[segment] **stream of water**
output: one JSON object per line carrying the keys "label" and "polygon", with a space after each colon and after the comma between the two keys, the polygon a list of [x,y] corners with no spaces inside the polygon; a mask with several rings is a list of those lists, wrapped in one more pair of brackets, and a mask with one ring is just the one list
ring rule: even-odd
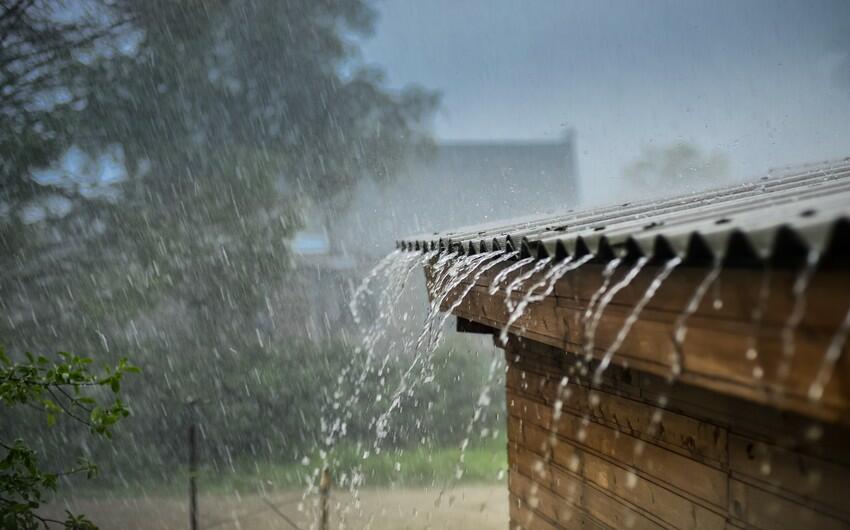
{"label": "stream of water", "polygon": [[[423,324],[415,338],[407,337],[388,345],[409,361],[396,388],[385,395],[387,406],[372,422],[375,436],[363,458],[380,453],[384,442],[390,432],[394,414],[400,410],[403,396],[413,396],[418,387],[429,382],[433,370],[431,356],[441,343],[448,319],[460,308],[471,292],[490,271],[498,270],[486,289],[493,296],[504,286],[504,301],[510,312],[498,335],[499,343],[506,344],[510,331],[534,305],[552,296],[558,282],[593,259],[593,255],[553,263],[552,259],[517,258],[520,252],[494,251],[471,255],[449,252],[405,253],[397,251],[388,255],[373,268],[353,292],[350,307],[354,320],[361,326],[362,339],[356,360],[340,374],[340,384],[356,373],[353,391],[347,396],[339,388],[334,395],[332,410],[328,410],[321,466],[327,466],[330,451],[347,433],[346,426],[357,403],[363,399],[360,388],[367,377],[382,374],[388,361],[379,346],[398,317],[395,308],[413,273],[428,268],[427,288],[431,298]],[[617,258],[607,261],[601,272],[600,283],[587,302],[580,317],[584,338],[581,351],[587,367],[594,356],[595,343],[604,312],[618,294],[631,285],[648,264],[648,258],[640,257],[615,282],[614,277],[624,260]],[[722,309],[719,280],[723,262],[717,257],[697,285],[673,323],[670,386],[677,380],[684,367],[684,347],[688,320],[699,308],[710,289],[714,286],[712,308]],[[644,310],[665,282],[682,263],[682,258],[674,257],[661,266],[625,318],[593,370],[589,385],[598,385]],[[819,260],[817,253],[810,253],[793,286],[793,306],[781,332],[783,362],[790,363],[794,350],[794,336],[805,314],[807,292]],[[811,401],[820,400],[850,335],[850,313],[849,309],[826,349],[816,375],[807,391]],[[767,267],[763,273],[756,303],[751,312],[750,335],[744,357],[754,363],[753,376],[758,380],[763,374],[758,359],[758,338],[770,294],[771,270]],[[475,428],[490,402],[490,388],[502,366],[494,357],[487,380],[471,410],[455,471],[455,481],[463,478],[466,451]],[[553,448],[557,444],[564,403],[570,396],[570,379],[564,376],[556,387],[549,434],[538,471],[544,474]],[[667,406],[667,395],[661,394],[646,430],[647,436],[654,436]],[[356,469],[345,481],[355,498],[365,479]],[[584,414],[576,436],[580,440],[591,418],[589,409]],[[315,492],[319,472],[317,467],[307,492]],[[627,487],[637,485],[637,474],[631,470]],[[634,447],[636,457],[641,454],[644,444],[641,439]],[[374,302],[367,325],[366,299]],[[589,398],[591,407],[598,403],[598,397],[590,390]],[[447,492],[448,484],[439,491],[440,499]]]}

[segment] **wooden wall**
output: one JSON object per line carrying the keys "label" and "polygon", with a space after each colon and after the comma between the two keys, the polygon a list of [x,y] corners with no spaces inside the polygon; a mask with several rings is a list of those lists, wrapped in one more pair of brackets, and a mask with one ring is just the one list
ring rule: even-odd
{"label": "wooden wall", "polygon": [[[802,298],[803,316],[793,335],[792,350],[787,356],[781,336],[798,302],[792,291],[799,274],[795,270],[777,269],[768,273],[744,269],[726,268],[687,322],[687,334],[681,349],[682,381],[700,388],[850,426],[850,341],[846,342],[821,400],[809,399],[808,391],[825,360],[825,353],[850,305],[850,275],[843,270],[818,270]],[[673,340],[675,325],[707,271],[696,266],[677,268],[648,303],[612,359],[613,365],[628,366],[664,377],[670,374],[675,351]],[[590,262],[560,279],[549,297],[528,307],[510,329],[514,333],[567,351],[586,347],[586,308],[602,283],[602,266]],[[452,310],[456,316],[499,330],[508,322],[504,287],[528,268],[511,273],[497,294],[490,294],[488,287],[502,267],[494,267],[479,277],[470,278],[445,297],[442,310],[452,309],[452,302],[465,292],[462,302]],[[660,267],[647,265],[605,308],[596,330],[593,354],[600,359],[621,330],[626,319],[658,273]],[[545,269],[525,282],[524,289],[515,290],[512,297],[518,303],[523,291],[545,275]],[[610,283],[618,282],[631,266],[620,266]],[[760,305],[764,312],[759,324],[755,323],[752,310]],[[757,360],[748,359],[744,352],[757,344]],[[769,296],[759,298],[765,290]]]}
{"label": "wooden wall", "polygon": [[[512,336],[506,347],[510,508],[511,527],[526,529],[714,529],[737,528],[782,529],[850,529],[850,432],[845,428],[694,386],[671,385],[662,377],[611,365],[599,387],[590,388],[575,356],[543,343]],[[561,417],[553,421],[554,406],[560,395]]]}

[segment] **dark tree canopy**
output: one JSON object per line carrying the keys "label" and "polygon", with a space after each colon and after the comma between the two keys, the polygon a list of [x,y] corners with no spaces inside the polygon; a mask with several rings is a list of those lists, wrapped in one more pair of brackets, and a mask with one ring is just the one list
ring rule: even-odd
{"label": "dark tree canopy", "polygon": [[[147,408],[139,411],[131,428],[139,436],[176,429],[180,416],[161,412],[191,396],[228,396],[229,410],[244,412],[210,420],[209,430],[224,435],[238,418],[256,426],[280,404],[279,390],[263,384],[249,391],[245,381],[256,367],[301,363],[306,350],[292,336],[299,301],[292,288],[304,273],[291,265],[290,240],[313,206],[327,200],[342,205],[362,179],[388,180],[408,158],[429,149],[428,122],[437,104],[437,94],[420,88],[389,91],[379,70],[359,66],[357,42],[371,32],[376,13],[362,0],[84,0],[66,3],[75,11],[74,24],[86,22],[88,34],[63,33],[62,56],[51,60],[45,77],[74,96],[44,111],[31,109],[26,102],[10,104],[3,112],[21,124],[40,121],[41,134],[2,136],[16,156],[4,168],[0,202],[12,210],[0,224],[0,287],[9,294],[0,303],[5,315],[0,330],[10,347],[33,350],[74,349],[109,358],[119,352],[160,376],[127,388],[128,398],[144,396]],[[49,185],[35,181],[32,171],[49,165],[71,147],[92,158],[108,152],[123,166],[121,179],[108,182],[109,193],[93,193],[74,176],[57,171]],[[72,201],[70,212],[24,224],[17,211],[56,195]],[[51,2],[11,2],[29,15],[42,17],[44,31],[63,32],[65,23],[42,11]],[[172,449],[164,442],[153,453],[167,454]],[[30,190],[28,194],[11,193],[14,186]]]}

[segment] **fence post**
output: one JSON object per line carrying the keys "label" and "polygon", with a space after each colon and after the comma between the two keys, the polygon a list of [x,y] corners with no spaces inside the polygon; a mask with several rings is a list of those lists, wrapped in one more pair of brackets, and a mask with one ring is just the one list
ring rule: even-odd
{"label": "fence post", "polygon": [[331,475],[329,470],[326,466],[322,471],[319,488],[320,498],[321,517],[320,524],[320,530],[328,530],[329,526],[329,501],[331,485]]}
{"label": "fence post", "polygon": [[188,402],[189,408],[189,424],[188,433],[189,455],[189,500],[190,530],[198,530],[197,497],[197,485],[196,480],[198,465],[197,442],[196,412],[194,399]]}

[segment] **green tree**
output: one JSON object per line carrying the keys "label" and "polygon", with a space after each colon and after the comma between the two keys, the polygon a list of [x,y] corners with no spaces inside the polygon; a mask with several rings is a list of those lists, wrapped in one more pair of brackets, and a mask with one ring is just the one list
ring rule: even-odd
{"label": "green tree", "polygon": [[[376,16],[368,3],[360,0],[266,0],[230,1],[115,0],[108,5],[114,19],[130,21],[123,32],[132,43],[128,51],[77,65],[61,75],[80,82],[81,110],[62,119],[74,138],[65,137],[63,147],[74,144],[92,157],[108,148],[119,154],[127,177],[112,185],[118,193],[98,201],[85,196],[67,216],[33,224],[13,232],[22,244],[13,251],[0,253],[0,282],[5,293],[0,305],[9,318],[0,321],[0,333],[22,347],[42,351],[59,347],[90,351],[107,360],[113,351],[127,352],[157,378],[129,385],[127,392],[146,404],[133,423],[131,434],[145,440],[175,430],[182,418],[160,412],[190,396],[221,404],[210,411],[256,410],[273,426],[279,389],[247,382],[260,366],[284,379],[278,386],[294,386],[299,371],[287,367],[313,361],[292,337],[299,333],[297,284],[304,273],[292,265],[289,241],[302,222],[306,209],[332,200],[341,207],[361,179],[388,180],[407,158],[429,149],[427,126],[438,96],[418,87],[391,92],[376,69],[358,67],[356,41],[371,32]],[[229,430],[238,419],[234,411],[206,417],[211,438],[231,444],[262,438],[259,433],[240,438]],[[162,441],[142,456],[157,464],[177,461],[180,441]],[[56,185],[73,189],[74,182]]]}
{"label": "green tree", "polygon": [[74,132],[71,124],[74,116],[85,103],[86,88],[84,79],[78,74],[83,56],[89,56],[90,65],[115,44],[114,37],[128,21],[116,17],[106,4],[96,0],[69,5],[64,2],[41,0],[1,0],[0,5],[0,119],[3,125],[0,129],[0,208],[0,221],[13,222],[19,227],[21,206],[30,200],[46,193],[67,193],[71,191],[50,186],[41,186],[34,182],[30,173],[31,168],[49,164],[66,148]]}
{"label": "green tree", "polygon": [[[131,413],[118,396],[124,374],[139,370],[123,359],[114,367],[106,367],[101,371],[92,371],[90,358],[59,352],[57,361],[27,353],[23,362],[14,362],[0,346],[0,403],[5,409],[22,406],[42,412],[48,426],[53,426],[59,417],[86,427],[94,435],[110,438],[114,424]],[[48,528],[54,524],[74,529],[97,528],[86,517],[66,512],[65,520],[58,520],[38,513],[47,493],[55,491],[60,477],[84,473],[91,479],[97,472],[96,465],[84,457],[78,459],[75,466],[59,471],[45,471],[36,451],[21,438],[4,439],[16,435],[14,428],[4,432],[0,445],[5,453],[0,462],[0,524],[7,529],[23,529]],[[111,391],[111,397],[105,398],[97,390],[102,387]],[[66,454],[56,458],[64,462],[70,459]],[[4,417],[10,411],[4,409]]]}

